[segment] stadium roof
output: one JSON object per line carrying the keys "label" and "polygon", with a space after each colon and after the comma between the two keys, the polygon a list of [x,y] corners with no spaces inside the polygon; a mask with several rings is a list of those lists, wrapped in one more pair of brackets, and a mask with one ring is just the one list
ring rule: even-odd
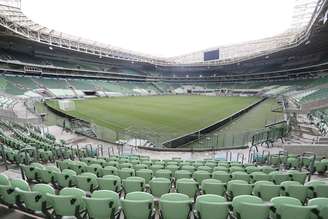
{"label": "stadium roof", "polygon": [[[0,24],[14,32],[30,39],[53,46],[57,46],[88,53],[96,55],[100,57],[104,56],[140,62],[147,62],[161,65],[172,64],[215,64],[237,62],[241,60],[261,55],[297,45],[307,34],[312,21],[314,21],[325,0],[296,0],[296,4],[293,17],[292,26],[285,32],[276,36],[254,41],[247,42],[235,45],[221,46],[209,49],[167,59],[138,53],[124,49],[119,48],[106,44],[63,33],[40,25],[30,19],[22,12],[21,8],[20,0],[0,0],[0,16],[3,18]],[[220,59],[208,62],[203,61],[204,51],[207,51],[220,48]]]}

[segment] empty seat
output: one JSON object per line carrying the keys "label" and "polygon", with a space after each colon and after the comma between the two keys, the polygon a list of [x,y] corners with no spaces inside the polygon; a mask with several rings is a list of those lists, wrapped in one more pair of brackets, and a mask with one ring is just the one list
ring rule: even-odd
{"label": "empty seat", "polygon": [[301,184],[297,181],[286,181],[281,183],[281,194],[287,196],[293,197],[299,199],[304,204],[307,197],[308,191],[308,187]]}
{"label": "empty seat", "polygon": [[177,170],[175,173],[175,179],[177,180],[185,178],[190,178],[192,177],[192,173],[190,171],[186,170]]}
{"label": "empty seat", "polygon": [[210,179],[211,177],[211,175],[209,171],[202,170],[198,170],[193,173],[193,178],[200,186],[202,182],[202,181],[206,179]]}
{"label": "empty seat", "polygon": [[134,176],[135,174],[135,170],[131,168],[123,168],[119,170],[118,173],[118,174],[121,179],[122,180],[126,179],[128,177]]}
{"label": "empty seat", "polygon": [[103,169],[101,165],[99,164],[92,164],[88,166],[86,166],[86,171],[92,173],[93,173],[98,177],[102,177],[103,175]]}
{"label": "empty seat", "polygon": [[247,183],[246,181],[242,180],[232,180],[227,183],[227,195],[231,198],[241,195],[251,195],[252,193],[253,187],[252,185]]}
{"label": "empty seat", "polygon": [[170,179],[171,181],[172,177],[172,172],[170,170],[166,169],[159,169],[161,170],[157,170],[155,173],[155,177],[166,178]]}
{"label": "empty seat", "polygon": [[153,177],[153,171],[149,169],[141,169],[136,171],[136,176],[140,177],[144,179],[146,184],[150,183],[149,182]]}
{"label": "empty seat", "polygon": [[231,178],[230,174],[224,171],[214,171],[212,174],[212,178],[215,179],[219,180],[224,183],[226,183],[231,180]]}
{"label": "empty seat", "polygon": [[121,190],[121,180],[119,176],[113,175],[106,175],[101,178],[97,178],[97,180],[98,186],[100,190],[109,190],[117,192],[120,192]]}
{"label": "empty seat", "polygon": [[[83,197],[87,195],[86,194],[83,190],[76,188],[65,188],[60,191],[58,195],[47,194],[47,197],[56,217],[71,216],[76,216],[81,214],[85,207],[85,205],[83,201]],[[77,209],[79,209],[78,213]]]}
{"label": "empty seat", "polygon": [[46,194],[50,194],[54,195],[55,194],[55,190],[49,185],[45,184],[37,184],[32,187],[31,191],[18,189],[16,190],[18,194],[18,202],[25,205],[24,206],[25,208],[31,211],[36,212],[41,212],[42,210],[42,203],[44,202],[48,202],[48,206],[46,207],[50,207],[48,198],[47,198]]}
{"label": "empty seat", "polygon": [[131,192],[126,195],[125,199],[121,200],[124,217],[126,219],[145,219],[154,218],[155,211],[153,207],[153,197],[151,194],[143,192]]}
{"label": "empty seat", "polygon": [[232,179],[235,180],[243,180],[247,182],[251,181],[250,180],[250,177],[247,173],[243,171],[244,172],[240,171],[234,171],[236,172],[232,172],[231,175]]}
{"label": "empty seat", "polygon": [[103,173],[103,175],[118,175],[118,171],[117,167],[113,166],[107,166],[105,167],[104,167],[102,171]]}
{"label": "empty seat", "polygon": [[63,169],[61,173],[54,172],[54,180],[60,188],[69,187],[74,186],[76,184],[76,180],[75,175],[76,177],[76,172],[72,170],[67,169]]}
{"label": "empty seat", "polygon": [[98,190],[100,191],[94,191],[91,196],[92,197],[83,197],[83,200],[85,203],[86,210],[89,217],[90,218],[100,219],[103,218],[112,218],[118,215],[119,215],[119,197],[117,193],[112,191],[102,190]]}
{"label": "empty seat", "polygon": [[87,172],[84,173],[80,174],[82,175],[75,176],[76,178],[76,183],[77,187],[85,191],[89,191],[91,192],[98,188],[97,178],[96,174]]}
{"label": "empty seat", "polygon": [[250,174],[250,178],[251,178],[253,182],[262,181],[271,181],[272,177],[271,179],[271,176],[263,172],[253,172]]}
{"label": "empty seat", "polygon": [[285,181],[289,181],[290,179],[289,175],[286,173],[277,171],[273,171],[275,172],[271,172],[269,175],[272,177],[272,181],[277,185],[281,185],[280,184]]}
{"label": "empty seat", "polygon": [[9,182],[9,184],[0,186],[0,192],[1,198],[4,203],[8,205],[13,205],[16,203],[16,199],[19,194],[17,191],[17,190],[22,191],[30,191],[29,185],[28,184],[25,180],[19,179],[10,179]]}
{"label": "empty seat", "polygon": [[210,194],[206,194],[208,195],[202,195],[197,197],[195,207],[196,214],[196,218],[217,219],[226,219],[228,216],[228,205],[231,203],[226,202],[225,198],[221,196]]}
{"label": "empty seat", "polygon": [[160,208],[160,214],[161,218],[166,219],[184,219],[189,218],[190,214],[192,210],[192,202],[188,195],[176,193],[169,193],[161,196],[159,204]]}
{"label": "empty seat", "polygon": [[305,172],[301,172],[296,170],[289,170],[287,173],[290,175],[291,179],[291,180],[299,182],[300,184],[304,184],[308,175],[309,174]]}
{"label": "empty seat", "polygon": [[170,192],[171,186],[171,181],[169,179],[165,178],[154,178],[149,182],[150,190],[151,194],[156,197],[161,197],[161,195],[165,194]]}
{"label": "empty seat", "polygon": [[188,198],[195,199],[198,191],[198,186],[197,182],[192,179],[188,179],[184,178],[176,181],[176,189],[177,193],[181,193],[189,196],[190,197]]}
{"label": "empty seat", "polygon": [[279,196],[280,196],[281,189],[280,185],[276,185],[272,182],[268,181],[259,181],[254,184],[253,194],[261,198],[261,199],[265,201],[269,201],[273,198]]}
{"label": "empty seat", "polygon": [[261,198],[255,196],[245,195],[241,195],[236,197],[232,200],[233,212],[236,218],[245,219],[251,219],[249,218],[256,219],[264,219],[268,218],[269,214],[269,206],[265,204],[264,203]]}
{"label": "empty seat", "polygon": [[[328,219],[328,198],[313,198],[315,199],[310,199],[308,202],[308,206],[315,206],[318,211],[319,215],[320,218],[324,219]],[[318,215],[312,213],[311,219],[314,218],[318,218]]]}
{"label": "empty seat", "polygon": [[143,178],[135,176],[131,176],[133,177],[129,177],[123,180],[122,181],[123,185],[124,193],[127,194],[131,192],[143,192],[145,188],[145,180]]}
{"label": "empty seat", "polygon": [[226,184],[221,182],[221,181],[214,179],[205,179],[204,181],[203,179],[201,186],[204,195],[205,194],[212,194],[222,196],[224,196],[224,194],[226,190]]}

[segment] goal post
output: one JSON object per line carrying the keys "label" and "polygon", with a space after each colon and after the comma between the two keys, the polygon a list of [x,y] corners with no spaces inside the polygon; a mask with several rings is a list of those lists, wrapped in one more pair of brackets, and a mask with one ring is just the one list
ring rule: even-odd
{"label": "goal post", "polygon": [[75,102],[71,100],[58,100],[58,104],[60,109],[64,111],[71,111],[75,110]]}

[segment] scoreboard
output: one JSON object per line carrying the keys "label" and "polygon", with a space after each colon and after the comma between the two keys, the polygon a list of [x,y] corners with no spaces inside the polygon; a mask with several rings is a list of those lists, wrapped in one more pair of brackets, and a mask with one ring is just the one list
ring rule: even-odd
{"label": "scoreboard", "polygon": [[204,52],[204,61],[217,60],[220,58],[220,53],[219,49],[215,49],[217,50],[208,51]]}

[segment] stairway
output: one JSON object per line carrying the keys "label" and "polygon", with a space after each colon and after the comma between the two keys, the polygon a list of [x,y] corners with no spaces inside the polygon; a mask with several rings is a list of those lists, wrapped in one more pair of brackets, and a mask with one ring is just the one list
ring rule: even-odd
{"label": "stairway", "polygon": [[164,91],[160,86],[153,82],[151,83],[159,92],[160,93],[165,93],[165,89]]}

